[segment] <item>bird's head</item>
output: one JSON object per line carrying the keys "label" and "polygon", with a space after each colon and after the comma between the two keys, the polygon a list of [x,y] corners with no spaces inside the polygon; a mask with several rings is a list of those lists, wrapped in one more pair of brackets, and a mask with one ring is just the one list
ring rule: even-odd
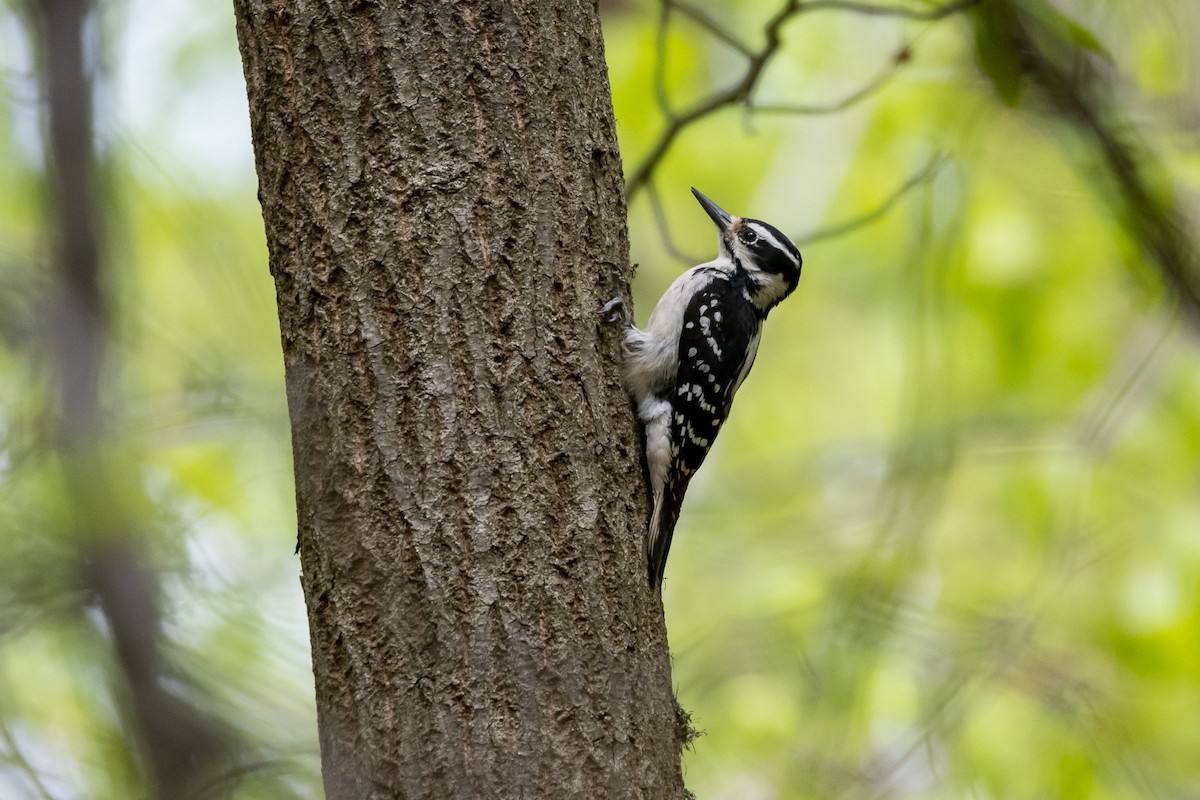
{"label": "bird's head", "polygon": [[755,284],[765,290],[762,300],[768,308],[783,299],[796,287],[802,267],[802,258],[798,249],[787,236],[770,224],[756,219],[731,216],[694,187],[692,192],[718,228],[720,240],[720,252],[722,257],[730,260],[744,269]]}

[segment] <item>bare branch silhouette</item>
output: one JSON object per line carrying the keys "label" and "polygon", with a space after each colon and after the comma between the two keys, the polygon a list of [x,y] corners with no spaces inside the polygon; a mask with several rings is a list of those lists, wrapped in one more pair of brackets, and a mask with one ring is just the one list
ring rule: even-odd
{"label": "bare branch silhouette", "polygon": [[929,9],[922,9],[896,5],[880,5],[857,2],[853,0],[816,0],[804,4],[803,10],[807,12],[824,11],[838,11],[873,16],[889,16],[922,21],[936,21],[978,5],[984,0],[960,0],[942,6]]}
{"label": "bare branch silhouette", "polygon": [[1155,188],[1153,173],[1164,173],[1156,155],[1142,142],[1131,140],[1130,130],[1120,111],[1120,100],[1102,82],[1087,51],[1074,44],[1062,54],[1054,53],[1028,29],[1036,23],[1013,14],[992,23],[1001,27],[995,40],[1009,43],[1020,66],[1055,114],[1089,140],[1099,160],[1102,175],[1114,185],[1106,189],[1121,210],[1124,223],[1157,268],[1167,288],[1175,294],[1191,325],[1200,328],[1200,260],[1191,232],[1195,228],[1176,198]]}
{"label": "bare branch silhouette", "polygon": [[[726,30],[708,14],[679,0],[662,0],[657,33],[658,50],[654,71],[654,83],[657,102],[667,121],[666,126],[641,162],[632,170],[626,185],[626,200],[631,200],[643,189],[680,134],[691,125],[730,105],[744,104],[752,110],[773,113],[816,114],[836,113],[862,101],[884,87],[899,67],[908,61],[910,53],[906,46],[894,57],[891,65],[868,84],[844,98],[825,105],[810,105],[777,103],[755,107],[752,102],[753,94],[766,67],[781,45],[781,29],[790,19],[802,13],[826,10],[841,11],[880,16],[890,16],[933,22],[977,5],[983,0],[961,0],[931,9],[922,9],[827,0],[805,3],[800,0],[787,0],[763,27],[765,43],[759,50],[752,50]],[[665,83],[665,52],[672,11],[678,11],[747,58],[746,69],[736,83],[710,94],[678,114],[671,107]]]}
{"label": "bare branch silhouette", "polygon": [[754,58],[754,51],[731,34],[717,21],[703,11],[691,5],[680,0],[663,0],[664,11],[675,9],[692,20],[698,25],[718,39],[736,50],[748,58]]}
{"label": "bare branch silhouette", "polygon": [[654,90],[656,102],[663,114],[669,119],[673,119],[674,116],[666,86],[666,57],[672,5],[670,0],[665,0],[661,3],[659,18],[656,30],[656,54],[653,77]]}
{"label": "bare branch silhouette", "polygon": [[923,168],[908,179],[874,209],[844,222],[803,235],[795,240],[797,245],[809,244],[850,234],[875,222],[887,214],[914,189],[932,179],[946,162],[945,155],[935,154]]}
{"label": "bare branch silhouette", "polygon": [[[670,122],[649,153],[631,175],[626,186],[626,199],[632,199],[647,183],[651,174],[662,160],[677,137],[686,127],[720,109],[748,98],[756,85],[768,61],[781,45],[780,29],[800,8],[799,0],[788,0],[780,10],[770,19],[765,28],[766,44],[750,58],[746,71],[737,83],[700,101],[687,110],[677,115],[672,114],[669,109],[664,109]],[[657,57],[662,61],[663,57],[661,50]]]}
{"label": "bare branch silhouette", "polygon": [[646,191],[660,236],[664,248],[671,257],[681,262],[691,265],[702,263],[708,259],[704,257],[697,257],[684,252],[678,247],[670,231],[669,223],[667,219],[662,201],[655,184],[652,182],[647,184]]}
{"label": "bare branch silhouette", "polygon": [[756,112],[771,114],[816,115],[835,113],[846,109],[864,100],[886,86],[895,76],[900,66],[908,60],[897,58],[884,70],[864,86],[840,99],[822,104],[795,104],[781,103],[753,105],[752,110]]}

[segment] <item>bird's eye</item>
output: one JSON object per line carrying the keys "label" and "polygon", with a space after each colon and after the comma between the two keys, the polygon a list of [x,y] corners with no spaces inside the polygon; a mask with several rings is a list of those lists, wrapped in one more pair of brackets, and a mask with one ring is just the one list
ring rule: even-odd
{"label": "bird's eye", "polygon": [[753,244],[758,240],[758,236],[753,229],[747,228],[742,233],[740,239],[746,244]]}

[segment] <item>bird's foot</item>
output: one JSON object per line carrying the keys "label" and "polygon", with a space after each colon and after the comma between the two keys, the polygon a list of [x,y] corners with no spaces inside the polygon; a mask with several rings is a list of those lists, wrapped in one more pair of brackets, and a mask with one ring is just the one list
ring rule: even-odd
{"label": "bird's foot", "polygon": [[625,302],[622,298],[618,296],[609,301],[597,312],[606,322],[613,323],[619,322],[628,326],[628,315]]}

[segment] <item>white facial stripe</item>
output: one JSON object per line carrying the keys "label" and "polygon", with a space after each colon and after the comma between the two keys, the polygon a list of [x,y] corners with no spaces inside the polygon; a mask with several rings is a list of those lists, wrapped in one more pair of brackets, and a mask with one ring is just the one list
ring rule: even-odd
{"label": "white facial stripe", "polygon": [[762,238],[768,241],[774,247],[785,254],[792,261],[794,265],[799,266],[799,261],[790,248],[780,243],[778,239],[762,226],[749,222],[749,226]]}

